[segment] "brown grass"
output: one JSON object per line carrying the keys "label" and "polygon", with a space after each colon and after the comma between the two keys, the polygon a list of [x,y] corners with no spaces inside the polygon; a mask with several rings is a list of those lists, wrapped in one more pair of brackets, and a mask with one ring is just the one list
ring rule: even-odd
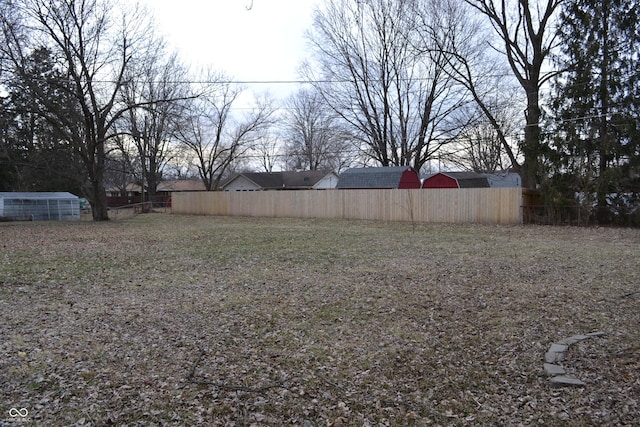
{"label": "brown grass", "polygon": [[[640,417],[640,309],[640,230],[519,226],[417,225],[330,221],[203,217],[150,214],[103,223],[2,223],[0,232],[0,425],[23,421],[30,425],[358,425],[633,425]],[[577,333],[604,331],[608,336],[572,345],[562,366],[587,384],[584,388],[553,388],[543,374],[543,355],[551,343]],[[28,408],[27,418],[9,416],[10,408]]]}

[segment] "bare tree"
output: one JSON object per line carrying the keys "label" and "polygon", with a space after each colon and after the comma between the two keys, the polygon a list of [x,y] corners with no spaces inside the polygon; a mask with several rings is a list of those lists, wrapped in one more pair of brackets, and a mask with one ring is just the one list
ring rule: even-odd
{"label": "bare tree", "polygon": [[178,136],[181,143],[193,153],[199,174],[207,190],[211,191],[217,189],[220,181],[231,164],[248,151],[270,125],[270,120],[275,111],[269,99],[257,100],[250,112],[240,116],[232,114],[232,109],[239,97],[242,90],[235,86],[222,74],[215,75],[211,74],[204,79],[207,83],[201,94],[185,104],[185,118],[179,128]]}
{"label": "bare tree", "polygon": [[[456,148],[450,152],[446,159],[446,163],[450,163],[459,168],[472,170],[478,172],[489,172],[502,171],[512,168],[512,163],[504,147],[505,141],[511,139],[507,136],[515,130],[515,122],[512,116],[513,110],[509,109],[501,109],[496,105],[489,107],[493,118],[500,127],[499,134],[478,106],[470,106],[469,112],[471,116],[458,136],[455,146]],[[517,157],[517,151],[513,152],[508,141],[507,143],[512,154]]]}
{"label": "bare tree", "polygon": [[452,114],[466,101],[458,87],[442,71],[444,58],[433,49],[426,54],[415,49],[416,39],[422,36],[419,31],[419,18],[415,13],[415,1],[389,0],[378,0],[350,2],[327,0],[323,9],[316,9],[314,16],[314,30],[309,36],[320,72],[314,73],[311,66],[306,67],[306,72],[326,101],[348,126],[354,140],[361,142],[366,150],[366,154],[382,165],[411,165],[418,170],[455,135],[455,128],[450,121]]}
{"label": "bare tree", "polygon": [[171,154],[163,170],[163,178],[174,179],[200,179],[199,173],[194,163],[192,152],[174,136],[175,144],[171,146]]}
{"label": "bare tree", "polygon": [[547,73],[543,69],[545,63],[555,46],[557,33],[554,27],[554,17],[564,0],[465,0],[465,2],[483,14],[489,21],[502,45],[498,50],[504,54],[512,71],[525,93],[526,99],[524,137],[521,147],[524,158],[522,164],[514,163],[522,178],[523,186],[535,188],[539,178],[540,168],[540,157],[543,151],[540,135],[540,121],[542,114],[540,103],[540,90],[542,85],[556,74],[552,71]]}
{"label": "bare tree", "polygon": [[127,80],[123,92],[123,103],[131,107],[119,123],[122,133],[117,139],[119,147],[125,156],[134,156],[138,168],[134,171],[143,188],[143,197],[146,189],[149,196],[149,200],[153,201],[156,193],[157,186],[161,182],[163,169],[172,158],[175,143],[173,139],[181,111],[181,102],[188,98],[187,69],[180,63],[176,54],[165,56],[163,42],[150,37],[149,42],[154,48],[148,50],[156,53],[137,66],[134,73],[132,69],[127,75]]}
{"label": "bare tree", "polygon": [[[113,135],[115,122],[131,107],[119,103],[119,96],[124,86],[128,70],[136,57],[147,55],[143,42],[149,27],[144,14],[138,9],[123,11],[121,17],[115,17],[113,3],[100,0],[16,0],[3,5],[11,9],[11,13],[2,12],[2,57],[9,61],[14,72],[21,77],[36,95],[44,108],[39,112],[56,126],[66,141],[73,146],[81,160],[86,178],[85,192],[92,205],[93,220],[108,220],[107,201],[104,185],[108,144]],[[62,81],[57,82],[58,88],[67,92],[75,101],[75,106],[62,106],[49,99],[40,81],[27,73],[25,67],[28,54],[40,46],[45,46],[52,51],[58,61],[57,65],[66,78]]]}
{"label": "bare tree", "polygon": [[281,157],[280,150],[280,141],[273,135],[269,132],[264,132],[260,138],[256,140],[252,147],[252,151],[256,153],[261,169],[267,172],[272,172],[274,168],[279,162]]}
{"label": "bare tree", "polygon": [[422,26],[425,35],[424,50],[434,49],[444,60],[443,72],[467,90],[473,103],[460,110],[460,131],[458,135],[456,146],[446,160],[460,166],[478,171],[490,171],[512,167],[519,168],[517,152],[514,148],[513,137],[516,122],[514,113],[519,106],[514,101],[514,86],[509,78],[508,71],[498,63],[495,52],[488,44],[488,34],[479,19],[480,15],[457,0],[433,0],[428,2],[420,3],[418,13],[422,18]]}
{"label": "bare tree", "polygon": [[343,129],[339,117],[325,102],[323,97],[315,90],[302,89],[289,97],[285,103],[283,138],[285,145],[287,162],[290,169],[295,167],[307,170],[340,170],[343,164],[351,161],[353,150],[348,146],[349,136]]}
{"label": "bare tree", "polygon": [[105,174],[105,182],[110,188],[118,190],[119,196],[126,196],[128,187],[134,180],[136,178],[132,172],[134,169],[130,162],[132,160],[121,152],[111,152],[107,159],[107,164]]}

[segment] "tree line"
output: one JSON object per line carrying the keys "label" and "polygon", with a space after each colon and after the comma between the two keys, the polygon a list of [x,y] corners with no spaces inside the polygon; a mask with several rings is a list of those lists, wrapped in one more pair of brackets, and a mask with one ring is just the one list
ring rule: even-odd
{"label": "tree line", "polygon": [[2,36],[0,51],[0,191],[66,190],[89,198],[94,220],[108,220],[106,188],[123,188],[136,181],[153,197],[158,183],[169,177],[197,176],[212,191],[232,172],[245,169],[330,169],[338,172],[352,165],[410,166],[423,172],[445,168],[487,172],[511,170],[520,173],[524,187],[540,189],[546,204],[588,206],[599,223],[639,220],[640,168],[639,100],[640,92],[640,30],[638,5],[633,0],[324,0],[314,10],[312,27],[306,33],[310,55],[300,66],[301,87],[284,101],[251,92],[222,71],[208,70],[193,72],[156,32],[149,14],[142,6],[103,0],[0,0]]}

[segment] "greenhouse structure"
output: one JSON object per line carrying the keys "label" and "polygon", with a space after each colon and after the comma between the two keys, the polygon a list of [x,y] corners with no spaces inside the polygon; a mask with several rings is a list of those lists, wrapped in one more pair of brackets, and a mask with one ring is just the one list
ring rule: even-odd
{"label": "greenhouse structure", "polygon": [[80,199],[76,196],[67,192],[0,192],[0,220],[9,221],[63,220],[80,220]]}

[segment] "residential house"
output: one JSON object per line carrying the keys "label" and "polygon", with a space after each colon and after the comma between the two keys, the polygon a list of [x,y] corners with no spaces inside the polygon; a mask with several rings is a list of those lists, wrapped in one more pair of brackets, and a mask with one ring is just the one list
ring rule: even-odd
{"label": "residential house", "polygon": [[485,173],[483,174],[487,179],[489,183],[490,187],[494,188],[515,187],[522,187],[522,182],[521,178],[519,174],[514,172],[494,172],[492,173]]}
{"label": "residential house", "polygon": [[338,176],[334,172],[322,171],[287,171],[283,172],[245,172],[235,174],[221,184],[221,188],[225,191],[253,191],[276,190],[297,190],[320,189],[330,189],[335,188],[338,181]]}

